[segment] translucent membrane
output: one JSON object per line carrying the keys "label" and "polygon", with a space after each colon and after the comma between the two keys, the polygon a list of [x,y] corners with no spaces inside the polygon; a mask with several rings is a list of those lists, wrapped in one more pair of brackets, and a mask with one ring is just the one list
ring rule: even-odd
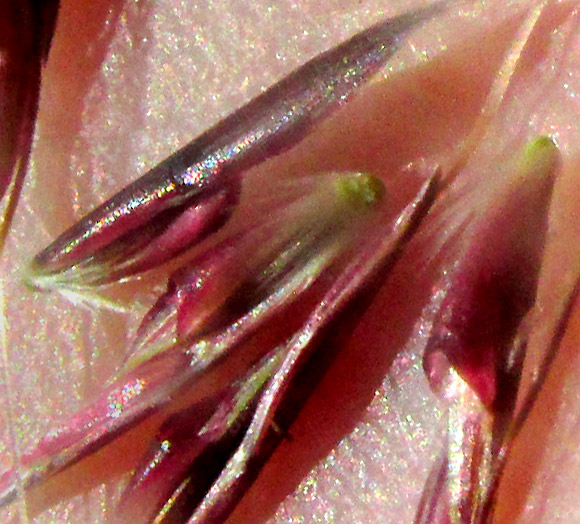
{"label": "translucent membrane", "polygon": [[368,174],[354,173],[324,175],[302,180],[304,192],[302,197],[281,206],[265,220],[249,225],[245,231],[236,233],[200,255],[174,273],[170,278],[167,290],[148,313],[138,330],[134,347],[127,362],[129,368],[168,345],[215,331],[220,323],[231,324],[240,316],[249,320],[259,318],[265,309],[275,310],[275,304],[282,304],[309,287],[322,270],[349,248],[368,215],[383,197],[384,187],[378,179]]}

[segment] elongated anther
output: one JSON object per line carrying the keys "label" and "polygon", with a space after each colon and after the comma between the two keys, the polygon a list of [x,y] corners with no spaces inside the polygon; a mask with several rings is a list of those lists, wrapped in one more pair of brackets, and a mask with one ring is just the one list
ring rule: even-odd
{"label": "elongated anther", "polygon": [[[211,333],[201,333],[153,354],[142,363],[127,367],[124,374],[106,386],[99,398],[45,438],[33,449],[24,455],[22,483],[27,488],[37,485],[94,452],[147,416],[160,412],[178,391],[191,383],[211,366],[228,355],[269,319],[284,312],[286,306],[297,299],[336,261],[343,260],[336,254],[355,241],[357,248],[334,270],[339,270],[339,279],[326,281],[329,287],[318,305],[311,312],[303,327],[271,354],[282,354],[279,370],[261,373],[261,380],[275,381],[278,392],[273,398],[275,402],[255,399],[263,406],[254,416],[252,424],[258,424],[256,439],[249,443],[248,458],[264,436],[263,425],[271,416],[297,368],[293,365],[305,359],[318,335],[345,305],[359,293],[369,279],[378,273],[397,252],[432,204],[436,191],[437,174],[424,184],[416,197],[390,224],[361,240],[357,224],[363,225],[376,214],[368,212],[381,201],[384,192],[379,181],[369,174],[331,175],[322,185],[321,200],[295,202],[299,213],[286,210],[286,219],[301,217],[296,223],[314,228],[305,232],[292,220],[275,222],[285,228],[287,236],[278,243],[278,251],[266,256],[254,269],[259,271],[246,281],[254,286],[246,289],[257,298],[239,318],[232,319],[230,324],[217,324]],[[213,508],[220,513],[229,512],[250,478],[244,473],[233,487],[221,490],[221,480],[216,479],[218,494],[208,494]],[[0,501],[8,502],[15,494],[13,471],[3,476],[0,488]],[[269,273],[261,271],[265,266],[271,268],[265,288],[259,277]],[[313,203],[334,202],[334,208],[321,208]],[[255,386],[246,383],[239,391],[256,391]],[[232,470],[228,465],[224,471],[229,475]],[[236,468],[243,465],[238,460]]]}

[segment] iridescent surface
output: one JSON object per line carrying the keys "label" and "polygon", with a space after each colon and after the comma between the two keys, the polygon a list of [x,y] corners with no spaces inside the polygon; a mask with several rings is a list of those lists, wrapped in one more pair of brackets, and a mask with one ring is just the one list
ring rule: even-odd
{"label": "iridescent surface", "polygon": [[[32,441],[93,396],[123,359],[128,334],[135,331],[139,318],[72,307],[58,296],[32,294],[19,284],[19,268],[43,245],[107,196],[307,58],[377,20],[410,7],[415,2],[342,2],[340,7],[304,2],[250,3],[216,1],[197,8],[190,2],[123,3],[115,0],[94,8],[79,2],[75,15],[65,9],[48,77],[53,86],[45,91],[35,166],[3,270],[10,369],[9,394],[21,447]],[[416,354],[421,345],[421,328],[412,329],[423,298],[432,284],[427,275],[423,281],[403,264],[370,310],[291,433],[296,437],[279,452],[233,521],[252,522],[259,509],[279,522],[383,522],[385,515],[396,514],[399,521],[411,521],[429,464],[439,448],[438,411],[426,386]],[[280,176],[330,168],[370,168],[388,177],[391,168],[427,157],[441,163],[471,122],[515,30],[514,24],[496,25],[512,16],[518,3],[490,2],[460,5],[446,21],[427,28],[396,57],[393,68],[433,61],[446,47],[450,54],[430,68],[387,87],[378,84],[368,96],[296,155],[268,167]],[[534,347],[538,350],[549,335],[563,295],[574,278],[578,265],[575,218],[577,186],[576,170],[579,60],[575,4],[557,3],[551,14],[541,21],[535,42],[527,53],[511,93],[484,146],[465,173],[465,185],[492,192],[495,177],[501,176],[502,155],[511,155],[511,137],[554,133],[564,155],[565,174],[557,190],[552,229],[540,292],[542,310]],[[567,489],[578,475],[578,436],[576,429],[578,406],[576,344],[571,343],[549,384],[558,394],[545,396],[533,417],[535,428],[522,436],[520,451],[507,478],[505,498],[522,510],[521,522],[573,522],[578,520],[577,494]],[[113,499],[117,488],[103,481],[116,475],[109,467],[129,451],[126,447],[91,465],[91,481],[69,492],[73,498],[47,510],[37,494],[30,502],[31,514],[40,511],[38,522],[99,522]],[[137,287],[126,289],[147,307],[152,299]],[[479,191],[462,195],[466,214]],[[79,46],[78,19],[87,39],[91,46]],[[387,374],[393,351],[406,349]],[[50,185],[39,177],[42,170],[54,178]],[[575,341],[578,325],[575,321],[568,340]],[[14,453],[9,434],[1,440]],[[81,484],[79,475],[61,482]],[[51,504],[59,498],[53,493],[47,496]]]}
{"label": "iridescent surface", "polygon": [[[420,10],[389,19],[355,35],[344,43],[311,60],[187,145],[179,150],[75,224],[35,257],[33,272],[48,280],[52,274],[65,270],[64,281],[68,280],[66,273],[71,272],[70,280],[91,283],[91,269],[104,273],[95,282],[128,276],[169,260],[197,242],[228,219],[234,203],[238,201],[239,185],[248,170],[289,149],[311,133],[313,127],[333,114],[383,68],[408,33],[422,22],[441,12],[435,4],[433,9]],[[189,221],[181,206],[199,207],[200,218]],[[216,193],[233,194],[230,199],[213,202]],[[148,247],[135,252],[135,244]],[[167,230],[157,230],[161,226],[166,226]],[[187,220],[180,220],[183,213]]]}

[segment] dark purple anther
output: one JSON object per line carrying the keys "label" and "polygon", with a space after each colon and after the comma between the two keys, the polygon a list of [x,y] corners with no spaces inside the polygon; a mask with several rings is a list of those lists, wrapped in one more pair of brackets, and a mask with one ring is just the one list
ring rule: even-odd
{"label": "dark purple anther", "polygon": [[[322,329],[388,264],[431,206],[436,192],[436,175],[423,184],[415,199],[391,222],[370,235],[361,235],[358,226],[364,227],[364,217],[373,218],[371,211],[383,196],[382,184],[374,177],[365,174],[330,175],[332,191],[323,183],[321,186],[326,203],[335,201],[335,209],[317,205],[320,201],[311,196],[307,200],[305,220],[294,220],[299,216],[290,211],[285,221],[278,221],[287,232],[278,240],[279,257],[273,257],[272,271],[263,271],[262,256],[269,257],[268,250],[257,258],[262,262],[249,273],[249,295],[259,300],[248,305],[249,309],[228,325],[216,324],[215,332],[160,348],[155,347],[138,356],[145,358],[141,362],[128,360],[122,376],[105,387],[99,398],[64,425],[48,435],[29,453],[23,454],[21,469],[25,472],[21,479],[25,489],[37,484],[96,451],[146,416],[159,411],[184,387],[229,353],[274,315],[284,313],[284,307],[296,300],[338,257],[336,255],[356,239],[364,238],[366,242],[357,244],[356,257],[352,251],[345,266],[334,268],[340,270],[339,278],[326,280],[327,290],[309,314],[303,326],[288,338],[286,342],[271,350],[265,361],[250,371],[251,379],[246,379],[216,397],[216,410],[208,423],[214,423],[212,437],[198,429],[200,454],[186,455],[182,459],[196,461],[198,457],[211,457],[215,467],[210,478],[202,471],[196,473],[196,497],[201,501],[194,511],[194,522],[213,522],[217,516],[229,514],[268,455],[270,446],[264,447],[273,415],[292,378],[314,348]],[[2,497],[5,503],[15,495],[13,471],[5,477]],[[235,408],[235,404],[256,406],[250,420],[238,418],[243,410]],[[314,234],[308,232],[301,238],[295,224],[314,224]],[[168,470],[185,471],[185,464],[179,461],[168,463]],[[319,235],[332,218],[332,235]],[[219,249],[206,258],[220,265]],[[235,431],[229,429],[234,422],[240,424]],[[257,394],[268,381],[264,395]],[[170,425],[180,421],[180,417],[171,419]],[[327,254],[325,245],[335,246]],[[189,514],[182,515],[180,522],[185,522]],[[162,480],[170,473],[161,471]],[[240,256],[231,259],[245,262]]]}
{"label": "dark purple anther", "polygon": [[[145,318],[134,347],[117,378],[104,387],[98,398],[45,438],[29,453],[23,454],[22,465],[25,470],[24,486],[31,486],[55,474],[95,451],[148,416],[164,407],[178,391],[189,385],[205,371],[228,355],[274,315],[279,314],[306,291],[360,236],[360,228],[376,215],[385,192],[382,182],[371,175],[359,173],[320,175],[309,186],[313,191],[280,209],[267,222],[240,232],[216,247],[210,247],[190,264],[177,271],[170,283],[168,291]],[[8,501],[15,493],[9,475],[3,497]],[[242,298],[235,295],[241,286],[246,286]],[[214,312],[218,321],[210,322]]]}

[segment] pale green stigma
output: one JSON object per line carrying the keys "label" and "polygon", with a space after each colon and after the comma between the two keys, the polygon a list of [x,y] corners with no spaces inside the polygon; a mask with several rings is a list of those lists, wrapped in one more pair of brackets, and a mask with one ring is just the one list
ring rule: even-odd
{"label": "pale green stigma", "polygon": [[522,173],[527,173],[534,172],[542,174],[543,173],[547,174],[551,173],[557,162],[559,155],[557,146],[553,140],[547,136],[541,136],[531,141],[524,147],[522,155],[520,168]]}
{"label": "pale green stigma", "polygon": [[336,186],[340,200],[357,210],[365,210],[371,208],[383,199],[385,192],[385,188],[383,183],[377,176],[367,173],[355,173],[351,175],[339,177],[336,182]]}

